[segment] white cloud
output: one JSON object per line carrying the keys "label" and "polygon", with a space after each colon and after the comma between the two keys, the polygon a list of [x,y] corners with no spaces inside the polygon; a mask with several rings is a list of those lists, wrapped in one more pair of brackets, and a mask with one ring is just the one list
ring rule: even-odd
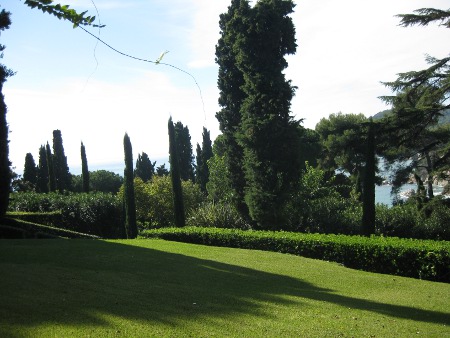
{"label": "white cloud", "polygon": [[61,129],[65,151],[70,166],[79,166],[81,161],[80,156],[80,141],[85,144],[89,163],[97,164],[123,161],[123,138],[125,131],[130,136],[133,148],[134,158],[140,153],[144,151],[154,160],[168,157],[167,121],[172,114],[174,122],[180,121],[189,127],[194,148],[196,142],[201,142],[201,128],[206,124],[216,125],[213,114],[216,110],[210,94],[214,89],[207,88],[203,90],[206,113],[204,113],[200,96],[196,86],[181,87],[174,84],[164,73],[146,72],[141,76],[123,83],[108,83],[91,79],[85,87],[85,79],[67,79],[55,87],[29,90],[21,89],[6,90],[9,111],[8,118],[11,132],[10,137],[10,158],[19,172],[23,167],[25,154],[31,152],[37,162],[39,146],[48,142],[52,145],[52,130]]}

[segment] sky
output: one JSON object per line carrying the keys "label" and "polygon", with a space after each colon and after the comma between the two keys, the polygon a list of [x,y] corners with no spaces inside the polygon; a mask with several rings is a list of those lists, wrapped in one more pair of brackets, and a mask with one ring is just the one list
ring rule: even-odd
{"label": "sky", "polygon": [[[185,71],[132,59],[112,50],[79,28],[73,29],[70,23],[26,6],[23,0],[8,0],[0,2],[0,8],[11,12],[12,25],[9,30],[1,32],[0,43],[6,45],[2,62],[17,73],[5,83],[3,92],[8,109],[10,159],[16,173],[23,172],[25,155],[31,152],[37,164],[39,147],[49,142],[52,146],[53,130],[61,130],[65,152],[71,172],[76,172],[81,166],[80,145],[85,144],[89,168],[124,163],[123,138],[127,132],[131,140],[135,161],[139,153],[146,152],[158,165],[168,161],[167,122],[170,116],[189,128],[194,155],[197,142],[201,144],[203,126],[210,130],[213,141],[220,132],[215,113],[219,111],[217,81],[218,68],[215,62],[215,46],[219,37],[218,16],[227,10],[231,0],[93,0],[67,0],[60,1],[81,12],[86,10],[105,26],[101,29],[93,28],[88,30],[120,52],[140,58],[155,61],[164,51],[168,51],[162,61]],[[377,97],[392,94],[381,82],[394,81],[398,73],[426,68],[425,54],[440,58],[449,54],[450,30],[433,24],[426,27],[400,27],[396,14],[412,13],[415,9],[426,7],[448,9],[449,0],[298,0],[292,18],[296,28],[297,54],[286,57],[289,65],[285,73],[297,90],[291,106],[292,115],[297,119],[303,119],[303,127],[314,129],[319,120],[337,112],[371,115],[389,108]]]}

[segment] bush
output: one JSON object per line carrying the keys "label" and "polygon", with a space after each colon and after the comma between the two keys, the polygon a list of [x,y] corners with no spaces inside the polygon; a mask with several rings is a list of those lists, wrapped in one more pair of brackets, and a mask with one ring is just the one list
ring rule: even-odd
{"label": "bush", "polygon": [[[145,229],[159,227],[168,227],[175,226],[174,217],[171,176],[154,176],[151,180],[145,183],[139,178],[134,178],[135,193],[138,225],[141,229]],[[182,181],[183,196],[186,215],[189,215],[193,210],[198,208],[204,202],[205,197],[199,186],[189,181]],[[123,193],[123,187],[119,192],[118,197],[122,199]]]}
{"label": "bush", "polygon": [[187,220],[187,225],[204,227],[227,228],[250,229],[250,225],[246,223],[244,219],[240,215],[234,206],[225,202],[219,203],[207,202],[200,206],[199,208],[191,210]]}
{"label": "bush", "polygon": [[368,271],[398,275],[435,281],[450,282],[450,242],[444,242],[378,237],[370,237],[335,235],[303,234],[289,232],[247,231],[232,229],[186,227],[184,228],[169,228],[143,231],[142,236],[149,238],[162,238],[168,240],[210,245],[263,250],[294,254],[306,257],[337,262],[349,267]]}
{"label": "bush", "polygon": [[70,193],[65,195],[56,193],[41,194],[30,192],[28,193],[15,193],[9,206],[9,211],[34,212],[59,212],[61,216],[60,223],[51,225],[72,230],[78,232],[90,234],[108,238],[113,238],[118,237],[118,231],[122,221],[122,205],[120,200],[112,194],[106,193]]}

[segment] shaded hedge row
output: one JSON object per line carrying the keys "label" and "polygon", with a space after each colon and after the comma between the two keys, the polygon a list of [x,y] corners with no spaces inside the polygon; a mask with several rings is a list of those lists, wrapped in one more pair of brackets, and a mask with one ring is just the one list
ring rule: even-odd
{"label": "shaded hedge row", "polygon": [[9,212],[27,212],[38,213],[34,215],[27,215],[17,216],[25,220],[71,230],[77,232],[90,234],[106,238],[115,238],[119,237],[119,230],[122,224],[122,201],[112,194],[99,192],[93,193],[76,193],[62,194],[54,193],[42,194],[30,192],[26,193],[17,193],[11,194],[11,201],[9,207]]}
{"label": "shaded hedge row", "polygon": [[142,231],[141,236],[147,238],[155,238],[199,244],[271,251],[293,254],[306,257],[337,262],[347,267],[362,270],[450,283],[450,242],[379,237],[371,237],[336,235],[308,234],[285,232],[257,231],[246,230],[191,227],[183,228],[166,228]]}
{"label": "shaded hedge row", "polygon": [[98,239],[99,237],[92,235],[80,233],[68,230],[22,220],[21,219],[11,218],[7,216],[0,221],[0,239],[29,239],[52,238],[75,238],[94,239]]}

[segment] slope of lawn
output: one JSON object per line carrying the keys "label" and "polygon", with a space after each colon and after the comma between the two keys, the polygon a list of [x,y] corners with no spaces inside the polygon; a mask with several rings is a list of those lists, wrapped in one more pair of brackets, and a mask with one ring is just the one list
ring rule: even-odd
{"label": "slope of lawn", "polygon": [[209,337],[213,336],[248,337],[450,337],[450,285],[446,284],[352,270],[332,263],[279,253],[204,246],[158,240],[119,240],[115,241],[46,239],[40,240],[0,240],[0,337]]}

